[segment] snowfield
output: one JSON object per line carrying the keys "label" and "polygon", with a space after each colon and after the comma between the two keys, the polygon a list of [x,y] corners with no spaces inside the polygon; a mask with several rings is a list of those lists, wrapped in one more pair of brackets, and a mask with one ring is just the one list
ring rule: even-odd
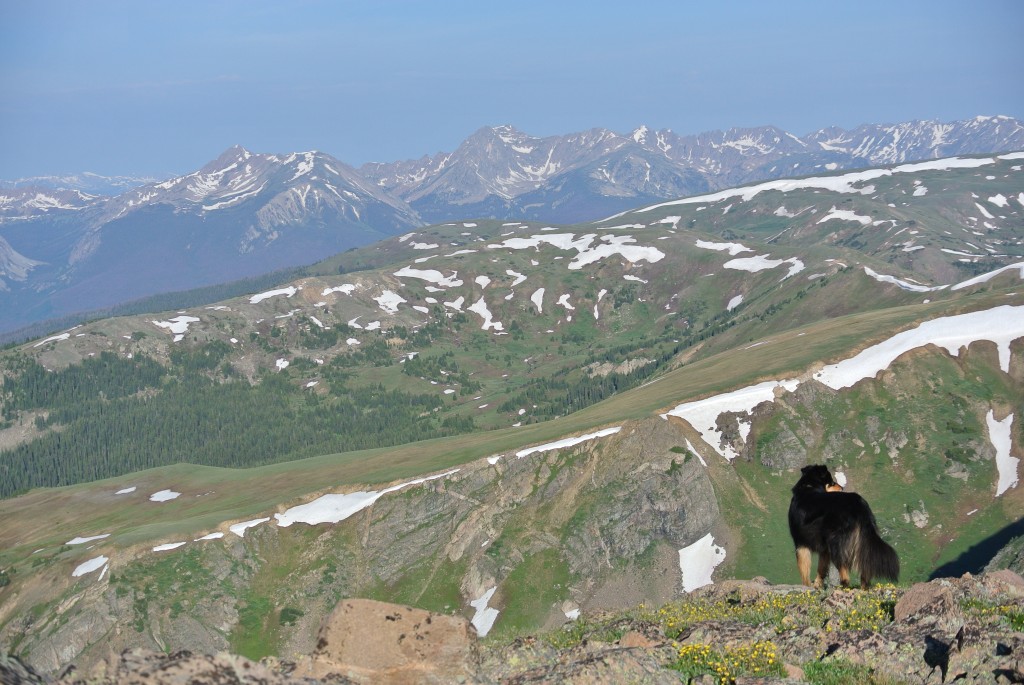
{"label": "snowfield", "polygon": [[873,377],[886,368],[899,356],[912,349],[930,344],[945,348],[950,355],[957,356],[961,348],[979,340],[988,340],[997,344],[1000,366],[1004,373],[1009,373],[1010,342],[1016,338],[1024,336],[1024,306],[1004,305],[993,309],[925,321],[913,329],[898,334],[881,343],[868,348],[854,357],[825,367],[813,377],[833,389],[848,388],[863,378]]}
{"label": "snowfield", "polygon": [[[649,212],[657,209],[688,204],[711,203],[734,198],[748,201],[762,192],[777,191],[784,193],[804,189],[817,189],[843,193],[869,195],[875,192],[875,187],[871,185],[861,185],[869,181],[896,174],[913,173],[932,170],[944,170],[960,168],[976,168],[994,164],[996,158],[984,158],[970,159],[954,157],[915,163],[904,164],[888,169],[873,169],[834,176],[776,180],[704,195],[690,197],[652,205],[638,210],[623,212],[607,218],[598,223],[614,220],[628,214]],[[1000,155],[999,159],[1014,159],[1009,155]]]}
{"label": "snowfield", "polygon": [[[1010,343],[1024,336],[1024,306],[1004,305],[987,310],[929,320],[868,348],[848,359],[825,366],[814,375],[814,379],[835,390],[850,387],[862,380],[874,377],[904,353],[917,348],[932,345],[945,349],[950,355],[957,356],[963,348],[977,341],[987,340],[996,343],[1001,371],[1009,373]],[[707,444],[724,458],[731,461],[739,455],[730,444],[723,445],[722,434],[717,425],[718,417],[724,413],[735,413],[744,441],[750,430],[749,414],[760,403],[774,400],[776,393],[782,391],[794,392],[801,383],[798,379],[768,381],[707,398],[683,403],[660,416],[667,419],[670,415],[684,419],[698,432]],[[991,420],[989,426],[991,438],[998,454],[1000,494],[1016,483],[1017,459],[1009,456],[1009,442],[1004,448],[1001,435],[1010,428]]]}

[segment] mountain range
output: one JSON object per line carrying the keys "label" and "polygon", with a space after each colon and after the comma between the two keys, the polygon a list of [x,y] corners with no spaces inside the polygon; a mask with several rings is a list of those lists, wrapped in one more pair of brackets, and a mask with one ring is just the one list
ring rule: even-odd
{"label": "mountain range", "polygon": [[[785,585],[798,580],[785,514],[800,467],[819,462],[870,503],[882,535],[899,552],[902,584],[979,571],[997,558],[1020,559],[1024,494],[1019,477],[1024,386],[1024,152],[922,161],[846,172],[774,179],[641,205],[602,220],[562,226],[533,221],[474,219],[426,226],[330,257],[266,288],[163,310],[93,320],[0,352],[0,648],[45,673],[58,673],[71,661],[85,670],[130,648],[214,653],[230,649],[251,659],[309,653],[317,647],[317,627],[342,598],[368,597],[466,617],[480,635],[505,641],[538,629],[581,628],[602,610],[660,604],[721,579],[760,576]],[[236,186],[207,204],[223,203],[260,186]],[[168,186],[190,201],[197,178]],[[809,592],[807,602],[834,614],[823,593]],[[306,159],[297,157],[277,172],[290,178]],[[881,631],[870,614],[859,635]]]}
{"label": "mountain range", "polygon": [[[600,129],[562,136],[534,137],[508,126],[482,128],[453,151],[409,161],[366,164],[356,169],[324,153],[256,154],[237,146],[195,172],[160,182],[150,182],[112,196],[97,194],[97,177],[27,179],[0,183],[0,333],[49,319],[117,305],[151,295],[221,283],[309,263],[337,252],[434,223],[474,217],[570,223],[596,219],[647,203],[717,190],[755,181],[936,158],[1024,149],[1024,125],[1013,117],[982,117],[950,123],[920,121],[891,125],[864,125],[852,130],[824,129],[801,138],[774,127],[734,129],[685,136],[641,126],[627,136]],[[126,177],[106,180],[106,188],[119,188],[134,181]]]}

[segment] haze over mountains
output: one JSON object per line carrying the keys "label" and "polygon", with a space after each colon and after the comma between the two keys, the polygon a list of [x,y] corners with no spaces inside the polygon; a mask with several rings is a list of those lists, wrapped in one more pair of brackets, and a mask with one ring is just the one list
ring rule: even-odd
{"label": "haze over mountains", "polygon": [[952,156],[1024,149],[1024,125],[1013,117],[980,117],[952,123],[921,121],[890,125],[865,125],[852,130],[823,129],[802,138],[773,127],[734,129],[684,136],[640,127],[627,136],[600,129],[562,136],[534,137],[508,126],[479,129],[453,152],[400,162],[367,164],[356,169],[322,152],[257,154],[236,146],[194,173],[107,196],[94,193],[132,183],[129,178],[99,180],[85,174],[67,179],[25,179],[0,185],[0,333],[54,317],[118,304],[149,295],[219,283],[313,262],[326,256],[428,224],[463,218],[524,219],[563,223],[592,220],[644,204],[769,179]]}

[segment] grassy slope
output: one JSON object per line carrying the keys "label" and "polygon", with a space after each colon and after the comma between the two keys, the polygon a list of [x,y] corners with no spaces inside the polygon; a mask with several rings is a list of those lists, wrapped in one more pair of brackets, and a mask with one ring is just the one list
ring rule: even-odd
{"label": "grassy slope", "polygon": [[[772,344],[719,354],[669,372],[651,384],[616,396],[570,416],[542,423],[416,443],[398,447],[332,455],[244,470],[219,469],[182,464],[89,484],[37,491],[0,503],[0,546],[5,564],[40,546],[55,545],[82,533],[112,532],[120,544],[130,544],[207,531],[226,520],[243,520],[343,484],[382,483],[446,469],[471,460],[660,412],[678,403],[764,380],[800,374],[816,361],[843,358],[915,320],[944,314],[940,302],[849,316],[771,337]],[[169,487],[184,493],[174,506],[175,518],[170,521],[161,505],[143,501],[149,493]],[[1023,300],[1022,296],[990,291],[971,297],[969,306],[979,308]],[[131,484],[139,487],[132,495],[114,496],[112,492]],[[141,500],[139,506],[126,507],[125,502]],[[969,305],[965,302],[955,305],[958,312]]]}

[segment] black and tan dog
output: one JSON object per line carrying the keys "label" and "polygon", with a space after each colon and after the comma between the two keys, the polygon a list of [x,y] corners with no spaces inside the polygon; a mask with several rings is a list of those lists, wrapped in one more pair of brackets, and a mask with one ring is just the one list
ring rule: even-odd
{"label": "black and tan dog", "polygon": [[796,550],[797,563],[803,585],[811,585],[810,572],[812,551],[820,555],[814,586],[821,587],[831,562],[837,567],[841,584],[845,587],[849,586],[851,568],[858,572],[862,589],[868,588],[874,578],[886,578],[895,582],[899,574],[899,559],[894,549],[880,538],[872,511],[866,501],[858,494],[843,492],[825,465],[807,465],[802,470],[802,476],[792,489],[793,494],[789,511],[789,526]]}

